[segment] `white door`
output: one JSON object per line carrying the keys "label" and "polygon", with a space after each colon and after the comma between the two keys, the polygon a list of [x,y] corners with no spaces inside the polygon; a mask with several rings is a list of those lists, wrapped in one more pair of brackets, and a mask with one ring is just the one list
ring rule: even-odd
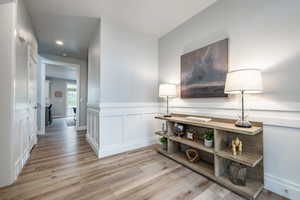
{"label": "white door", "polygon": [[29,117],[29,121],[31,129],[30,132],[30,141],[34,143],[36,143],[37,137],[37,52],[36,48],[35,48],[30,45],[28,47],[28,80],[28,93]]}

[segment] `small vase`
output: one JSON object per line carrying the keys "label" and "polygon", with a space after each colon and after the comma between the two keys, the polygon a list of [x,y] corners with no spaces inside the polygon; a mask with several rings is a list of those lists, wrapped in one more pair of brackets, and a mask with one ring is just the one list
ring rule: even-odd
{"label": "small vase", "polygon": [[206,140],[205,138],[204,142],[204,146],[207,147],[212,147],[213,145],[213,140]]}
{"label": "small vase", "polygon": [[167,150],[167,143],[162,143],[164,144],[161,144],[163,150]]}

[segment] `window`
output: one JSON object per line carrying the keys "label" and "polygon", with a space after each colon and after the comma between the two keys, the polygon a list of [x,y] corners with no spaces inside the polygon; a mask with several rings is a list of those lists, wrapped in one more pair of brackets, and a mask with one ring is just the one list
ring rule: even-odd
{"label": "window", "polygon": [[73,110],[74,106],[76,109],[77,105],[77,87],[76,83],[67,83],[67,101],[68,113],[69,117],[70,115],[74,115],[75,114]]}

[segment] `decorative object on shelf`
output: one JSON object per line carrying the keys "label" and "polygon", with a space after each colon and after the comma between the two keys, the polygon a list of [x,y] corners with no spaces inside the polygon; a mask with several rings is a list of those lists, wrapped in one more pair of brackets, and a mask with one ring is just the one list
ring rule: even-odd
{"label": "decorative object on shelf", "polygon": [[199,161],[200,159],[199,151],[191,148],[190,148],[186,150],[186,154],[187,158],[189,161],[194,163],[195,162]]}
{"label": "decorative object on shelf", "polygon": [[161,129],[162,127],[162,132],[167,132],[167,126],[166,122],[164,122],[160,125],[162,126]]}
{"label": "decorative object on shelf", "polygon": [[168,141],[167,138],[163,137],[161,139],[160,137],[160,142],[163,150],[167,150],[167,145]]}
{"label": "decorative object on shelf", "polygon": [[225,81],[228,70],[228,39],[224,39],[210,44],[197,50],[187,53],[181,56],[181,97],[184,98],[223,97],[228,96],[224,92]]}
{"label": "decorative object on shelf", "polygon": [[229,168],[229,178],[232,183],[236,185],[244,186],[246,185],[247,171],[247,167],[244,166],[244,165],[234,162],[232,162]]}
{"label": "decorative object on shelf", "polygon": [[241,154],[243,150],[243,146],[242,141],[240,141],[238,137],[236,139],[232,140],[232,151],[234,156],[238,155],[237,154],[237,150],[239,153],[240,154]]}
{"label": "decorative object on shelf", "polygon": [[194,140],[194,135],[196,135],[192,132],[187,132],[186,134],[186,138],[190,140]]}
{"label": "decorative object on shelf", "polygon": [[159,97],[166,97],[167,103],[167,113],[163,116],[166,117],[171,117],[171,115],[169,113],[169,98],[175,97],[177,96],[177,92],[176,85],[174,84],[160,84],[159,89]]}
{"label": "decorative object on shelf", "polygon": [[230,94],[241,94],[242,98],[242,111],[240,119],[234,124],[238,127],[248,128],[252,127],[251,123],[246,119],[245,120],[244,105],[244,94],[247,93],[262,93],[263,91],[262,79],[261,72],[259,69],[247,68],[243,68],[245,69],[241,69],[230,71],[227,75],[225,87],[225,93]]}
{"label": "decorative object on shelf", "polygon": [[211,147],[213,146],[214,136],[214,131],[211,129],[207,130],[204,134],[204,145],[207,147]]}
{"label": "decorative object on shelf", "polygon": [[192,140],[196,142],[203,142],[204,139],[203,134],[200,134],[208,129],[194,126],[188,126],[186,129],[186,138],[190,140]]}
{"label": "decorative object on shelf", "polygon": [[180,137],[181,137],[185,134],[185,130],[184,125],[176,123],[174,125],[175,130],[175,134]]}

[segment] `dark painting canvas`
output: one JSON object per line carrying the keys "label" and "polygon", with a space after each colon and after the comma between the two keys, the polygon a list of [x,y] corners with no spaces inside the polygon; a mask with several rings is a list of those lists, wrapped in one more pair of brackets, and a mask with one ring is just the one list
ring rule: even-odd
{"label": "dark painting canvas", "polygon": [[181,98],[191,98],[214,97],[225,97],[224,90],[225,85],[226,75],[228,71],[228,38],[223,40],[219,41],[202,48],[186,54],[181,57]]}

